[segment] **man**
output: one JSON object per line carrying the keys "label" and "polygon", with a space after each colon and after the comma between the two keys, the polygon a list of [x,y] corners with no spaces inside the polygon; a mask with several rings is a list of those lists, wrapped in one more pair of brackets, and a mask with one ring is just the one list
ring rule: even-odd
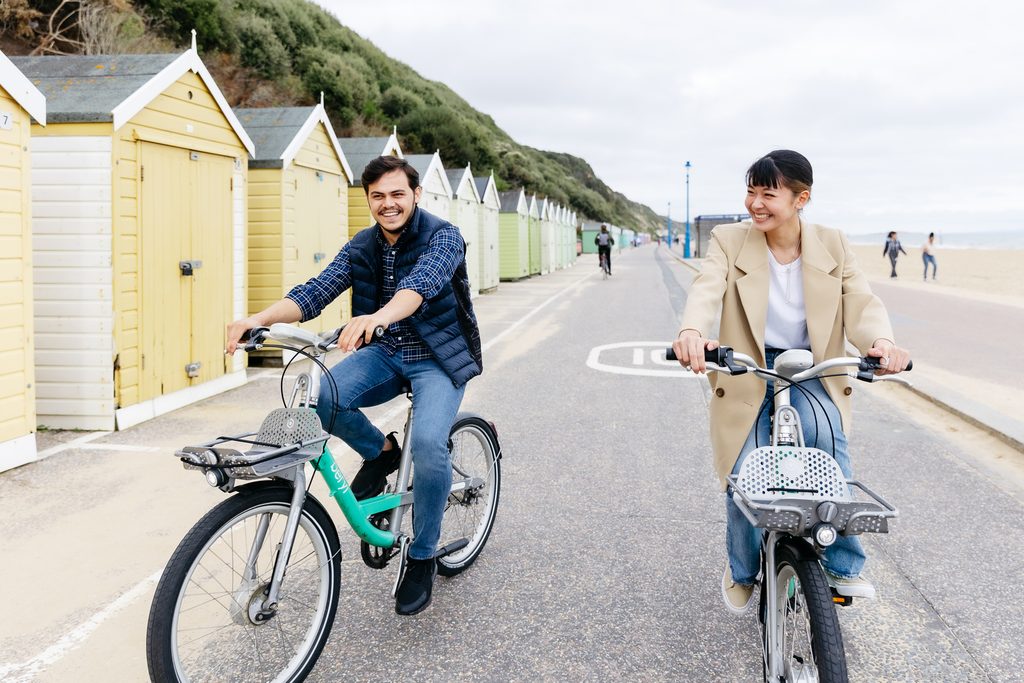
{"label": "man", "polygon": [[[482,372],[480,337],[472,306],[465,260],[465,242],[455,226],[417,207],[422,192],[417,171],[403,159],[383,155],[367,164],[361,180],[375,224],[354,236],[321,274],[291,290],[283,300],[252,316],[232,323],[228,328],[228,353],[233,352],[243,332],[254,327],[311,320],[347,288],[352,287],[353,317],[339,337],[338,348],[352,353],[330,370],[339,391],[336,404],[327,379],[322,383],[317,410],[322,422],[365,459],[350,487],[358,500],[382,493],[388,474],[397,470],[402,450],[393,432],[385,437],[358,408],[382,404],[401,393],[403,383],[410,382],[416,418],[411,436],[414,462],[414,537],[408,552],[407,570],[396,595],[396,613],[414,615],[429,606],[436,569],[435,553],[452,474],[448,437],[468,380]],[[385,327],[384,337],[369,345],[376,327]]]}
{"label": "man", "polygon": [[615,244],[614,239],[608,231],[607,226],[602,224],[599,232],[595,237],[594,243],[598,246],[599,263],[603,255],[605,261],[608,275],[611,275],[611,246]]}

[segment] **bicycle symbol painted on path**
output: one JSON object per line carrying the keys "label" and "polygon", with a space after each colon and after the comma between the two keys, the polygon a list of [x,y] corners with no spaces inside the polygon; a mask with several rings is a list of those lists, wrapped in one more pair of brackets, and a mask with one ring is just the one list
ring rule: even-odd
{"label": "bicycle symbol painted on path", "polygon": [[677,360],[665,360],[665,349],[671,343],[662,341],[651,342],[647,341],[630,341],[603,345],[592,348],[585,363],[593,370],[615,374],[652,377],[695,378],[701,377],[681,367]]}

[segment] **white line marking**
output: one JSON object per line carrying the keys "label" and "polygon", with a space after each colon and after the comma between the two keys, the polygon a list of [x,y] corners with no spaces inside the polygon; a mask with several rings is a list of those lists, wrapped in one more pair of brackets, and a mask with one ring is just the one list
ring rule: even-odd
{"label": "white line marking", "polygon": [[47,449],[38,453],[36,458],[41,459],[69,449],[76,448],[84,444],[112,433],[109,431],[99,431],[90,433],[73,440]]}
{"label": "white line marking", "polygon": [[[592,348],[585,364],[592,369],[603,372],[625,375],[657,377],[670,377],[684,379],[692,379],[702,377],[682,367],[675,361],[666,361],[663,356],[665,348],[671,346],[669,342],[630,341],[603,345]],[[652,360],[660,354],[661,358],[656,360],[657,364],[670,367],[628,367],[609,364],[600,360],[601,354],[606,351],[630,348],[634,350],[633,358],[635,363],[637,350],[641,353],[642,361],[643,348],[656,347],[651,353]]]}
{"label": "white line marking", "polygon": [[[643,349],[635,348],[633,351],[633,365],[640,366],[644,364],[644,354]],[[657,353],[656,350],[651,353]]]}
{"label": "white line marking", "polygon": [[[32,659],[20,664],[0,665],[0,679],[8,683],[28,683],[35,674],[64,657],[67,653],[79,646],[107,619],[141,596],[150,586],[158,580],[163,570],[161,569],[135,586],[80,625],[69,632],[53,645]],[[564,294],[578,287],[590,278],[592,274],[561,290],[512,324],[482,347],[483,351],[488,349],[513,330]],[[109,434],[111,432],[96,432],[42,452],[41,457],[75,447]],[[373,421],[381,429],[409,407],[404,400]],[[146,449],[150,447],[124,447],[118,444],[97,444],[91,447],[96,449],[107,448],[113,450]],[[266,379],[274,370],[266,370],[249,379]]]}
{"label": "white line marking", "polygon": [[79,449],[84,450],[110,451],[127,452],[153,452],[166,450],[157,446],[141,446],[126,444],[89,443],[79,446]]}
{"label": "white line marking", "polygon": [[163,570],[161,569],[148,577],[120,596],[100,611],[65,635],[53,645],[31,660],[18,664],[0,666],[0,679],[12,683],[27,683],[45,667],[51,665],[62,658],[69,652],[79,646],[106,620],[133,602],[157,582]]}

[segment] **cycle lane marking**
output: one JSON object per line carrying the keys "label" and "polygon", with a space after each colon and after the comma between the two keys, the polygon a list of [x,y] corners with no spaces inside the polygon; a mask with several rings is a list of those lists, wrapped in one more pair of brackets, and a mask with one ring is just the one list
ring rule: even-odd
{"label": "cycle lane marking", "polygon": [[613,374],[639,376],[696,379],[703,377],[684,368],[677,361],[665,359],[665,349],[671,346],[671,342],[655,341],[627,341],[596,346],[591,349],[585,363],[590,369]]}
{"label": "cycle lane marking", "polygon": [[[163,568],[143,580],[60,638],[57,642],[33,658],[18,664],[0,664],[0,680],[16,683],[28,683],[32,677],[61,659],[78,647],[105,621],[141,597],[156,583],[163,572]],[[482,352],[497,344],[508,334],[564,295],[581,286],[595,275],[590,274],[563,288],[512,323],[505,329],[482,346]],[[106,431],[92,433],[44,451],[49,455],[71,448],[80,447],[84,444],[110,434]],[[379,428],[383,428],[392,420],[408,409],[406,402],[400,402],[372,422]],[[257,374],[253,379],[266,379],[274,370],[266,370]],[[104,444],[95,444],[96,449],[103,448]]]}

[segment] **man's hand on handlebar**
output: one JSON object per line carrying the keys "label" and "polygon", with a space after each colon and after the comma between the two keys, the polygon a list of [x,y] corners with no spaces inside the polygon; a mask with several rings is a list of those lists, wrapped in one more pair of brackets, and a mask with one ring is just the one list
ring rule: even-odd
{"label": "man's hand on handlebar", "polygon": [[337,346],[340,351],[351,352],[372,341],[378,328],[386,330],[391,322],[378,312],[371,315],[360,316],[352,318],[344,327],[338,339]]}
{"label": "man's hand on handlebar", "polygon": [[867,352],[867,356],[881,359],[879,362],[882,367],[875,372],[876,375],[891,375],[899,373],[907,369],[910,359],[909,351],[896,346],[893,342],[887,339],[880,338],[875,341],[873,346]]}
{"label": "man's hand on handlebar", "polygon": [[705,350],[713,350],[719,347],[719,341],[704,338],[697,330],[685,329],[680,332],[678,337],[673,343],[673,350],[681,365],[688,368],[693,372],[699,374],[706,372]]}
{"label": "man's hand on handlebar", "polygon": [[230,323],[227,327],[225,353],[229,355],[233,354],[239,347],[239,342],[242,336],[249,330],[262,325],[255,317],[251,316]]}

